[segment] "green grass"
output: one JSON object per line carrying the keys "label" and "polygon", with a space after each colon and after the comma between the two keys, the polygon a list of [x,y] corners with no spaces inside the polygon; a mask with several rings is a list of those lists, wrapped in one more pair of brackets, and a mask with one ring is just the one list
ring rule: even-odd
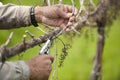
{"label": "green grass", "polygon": [[[90,75],[92,68],[94,57],[96,52],[97,34],[96,29],[93,29],[92,34],[93,34],[93,38],[89,35],[91,35],[91,32],[87,34],[90,36],[87,38],[85,37],[86,33],[85,34],[86,27],[83,31],[83,34],[82,32],[81,37],[73,37],[72,46],[72,47],[69,51],[68,55],[65,60],[64,63],[64,65],[60,68],[57,67],[57,70],[55,76],[56,80],[57,80],[58,77],[58,80],[88,80],[90,79]],[[108,37],[106,37],[105,46],[103,56],[103,67],[102,72],[103,72],[102,76],[103,80],[120,80],[120,57],[119,59],[120,51],[120,29],[119,24],[120,26],[120,20],[116,20],[111,27],[109,33],[108,32]],[[12,30],[14,33],[14,35],[11,42],[9,46],[13,46],[13,45],[22,41],[22,37],[24,33],[25,35],[25,30],[29,30],[31,32],[37,37],[41,35],[42,35],[42,33],[33,27],[27,27],[29,28],[24,28],[8,30],[1,30],[0,33],[0,44],[3,44],[6,40]],[[23,60],[28,60],[35,56],[36,55],[38,55],[38,50],[39,52],[40,47],[36,47],[28,50],[24,53],[21,53],[24,55],[20,58]],[[31,0],[19,0],[23,3],[21,4],[30,5],[34,5],[39,4],[39,1],[41,0],[36,0],[35,2]],[[18,4],[16,0],[1,0],[5,3],[13,3]],[[59,40],[58,42],[58,53],[60,54],[61,49],[63,46]],[[54,55],[55,55],[56,51],[55,50],[55,46],[53,46],[51,50],[51,54]],[[61,36],[62,39],[65,43],[69,41],[69,39],[64,38],[66,37]],[[15,60],[19,60],[19,56],[17,56],[11,59],[9,60],[11,61]],[[57,66],[59,62],[59,59],[57,59]],[[68,3],[67,0],[65,0],[64,4],[65,3]],[[31,38],[27,36],[27,40]],[[54,69],[54,64],[53,67]],[[54,63],[55,65],[55,62]]]}

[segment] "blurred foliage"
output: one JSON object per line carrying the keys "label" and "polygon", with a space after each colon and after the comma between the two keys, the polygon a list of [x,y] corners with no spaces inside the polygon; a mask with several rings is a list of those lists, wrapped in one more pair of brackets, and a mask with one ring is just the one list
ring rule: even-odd
{"label": "blurred foliage", "polygon": [[[68,37],[66,38],[67,35],[63,36],[60,36],[60,38],[65,42],[63,43],[68,43],[72,45],[72,48],[68,50],[68,55],[67,55],[62,67],[60,68],[57,67],[57,70],[55,74],[54,80],[88,80],[90,79],[90,75],[92,68],[94,57],[96,52],[96,48],[97,36],[96,28],[92,29],[92,31],[90,31],[90,29],[85,27],[81,32],[81,35],[79,36],[71,37],[73,38]],[[105,45],[103,56],[103,66],[102,75],[103,80],[120,80],[120,61],[119,57],[120,53],[120,26],[119,28],[120,23],[120,19],[114,21],[112,25],[109,29],[107,29]],[[22,38],[25,33],[26,35],[25,31],[28,30],[33,33],[36,37],[43,35],[41,32],[32,26],[30,27],[16,29],[6,30],[0,30],[0,45],[4,43],[7,39],[11,31],[12,32],[13,30],[14,34],[14,35],[10,44],[9,43],[9,47],[10,47],[22,41]],[[28,60],[32,58],[33,56],[38,55],[38,50],[39,52],[40,47],[35,47],[33,48],[28,50],[21,54],[21,55],[13,57],[13,58],[9,60],[11,61],[23,59],[21,60]],[[19,5],[21,4],[24,5],[42,5],[42,0],[2,0],[2,1],[4,4],[11,3]],[[63,45],[58,39],[56,43],[58,51],[58,54],[62,53],[61,52],[62,47],[63,49]],[[53,44],[53,47],[51,48],[51,52],[54,57],[56,52],[55,45],[56,44]],[[63,4],[64,3],[66,4],[70,4],[72,3],[68,0],[64,0]],[[78,0],[75,0],[77,4],[76,5],[79,9]],[[59,55],[57,61],[57,66],[59,62]],[[54,69],[54,65],[56,65],[55,61],[53,65],[53,71]],[[27,36],[27,40],[31,39],[29,38],[31,37]],[[41,25],[40,26],[41,28],[45,28]],[[93,0],[96,2],[97,4],[97,0]]]}

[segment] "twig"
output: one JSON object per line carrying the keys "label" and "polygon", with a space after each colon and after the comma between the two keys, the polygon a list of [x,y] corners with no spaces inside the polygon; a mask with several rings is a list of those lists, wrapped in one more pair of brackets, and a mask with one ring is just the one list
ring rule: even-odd
{"label": "twig", "polygon": [[43,6],[48,6],[47,0],[43,0]]}
{"label": "twig", "polygon": [[50,0],[47,0],[48,6],[50,6],[51,5]]}
{"label": "twig", "polygon": [[76,19],[78,19],[78,17],[79,17],[81,13],[84,8],[84,0],[79,0],[80,6],[78,13],[78,16],[77,14]]}
{"label": "twig", "polygon": [[[11,32],[7,40],[4,45],[0,47],[0,62],[1,60],[3,64],[2,65],[3,65],[6,59],[6,57],[8,50],[7,52],[7,47],[11,40],[13,35],[13,32]],[[1,67],[2,67],[3,66],[1,66]]]}
{"label": "twig", "polygon": [[93,1],[94,0],[89,0],[91,5],[95,8],[96,7]]}
{"label": "twig", "polygon": [[12,38],[13,34],[13,32],[11,32],[8,39],[5,43],[4,45],[7,46],[8,46],[8,45],[10,42]]}
{"label": "twig", "polygon": [[35,39],[33,34],[27,30],[25,32],[34,40]]}
{"label": "twig", "polygon": [[59,2],[57,3],[62,4],[62,0],[58,0]]}
{"label": "twig", "polygon": [[74,0],[71,0],[72,6],[72,15],[74,15],[75,9],[75,4]]}
{"label": "twig", "polygon": [[43,30],[39,27],[36,27],[36,28],[45,34],[49,34]]}
{"label": "twig", "polygon": [[58,54],[58,50],[57,43],[56,39],[54,40],[56,53],[55,55],[55,59],[54,63],[55,61],[54,65],[54,69],[52,75],[51,80],[53,80],[56,72],[57,70],[57,64]]}
{"label": "twig", "polygon": [[27,43],[26,42],[26,35],[23,35],[23,44]]}

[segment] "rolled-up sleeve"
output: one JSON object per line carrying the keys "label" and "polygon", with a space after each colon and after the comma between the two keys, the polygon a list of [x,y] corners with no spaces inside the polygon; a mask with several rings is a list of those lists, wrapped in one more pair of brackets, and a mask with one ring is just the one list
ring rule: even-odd
{"label": "rolled-up sleeve", "polygon": [[[30,70],[29,72],[29,67],[26,62],[22,61],[18,61],[16,62],[5,62],[5,64],[1,67],[3,68],[0,68],[0,80],[29,80]],[[0,67],[1,66],[2,63],[0,63]]]}
{"label": "rolled-up sleeve", "polygon": [[14,28],[23,27],[31,25],[30,16],[30,10],[31,6],[19,6],[11,4],[6,4],[8,5],[4,5],[0,6],[0,29],[9,29]]}

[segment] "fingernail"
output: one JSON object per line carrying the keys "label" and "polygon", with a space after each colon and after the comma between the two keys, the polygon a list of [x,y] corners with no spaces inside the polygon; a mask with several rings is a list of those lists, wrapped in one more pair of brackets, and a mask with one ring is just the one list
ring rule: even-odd
{"label": "fingernail", "polygon": [[63,28],[66,26],[63,24],[61,24],[60,27]]}
{"label": "fingernail", "polygon": [[70,29],[68,28],[67,27],[66,32],[70,32]]}
{"label": "fingernail", "polygon": [[72,26],[72,22],[68,22],[67,26],[68,24],[68,26]]}

